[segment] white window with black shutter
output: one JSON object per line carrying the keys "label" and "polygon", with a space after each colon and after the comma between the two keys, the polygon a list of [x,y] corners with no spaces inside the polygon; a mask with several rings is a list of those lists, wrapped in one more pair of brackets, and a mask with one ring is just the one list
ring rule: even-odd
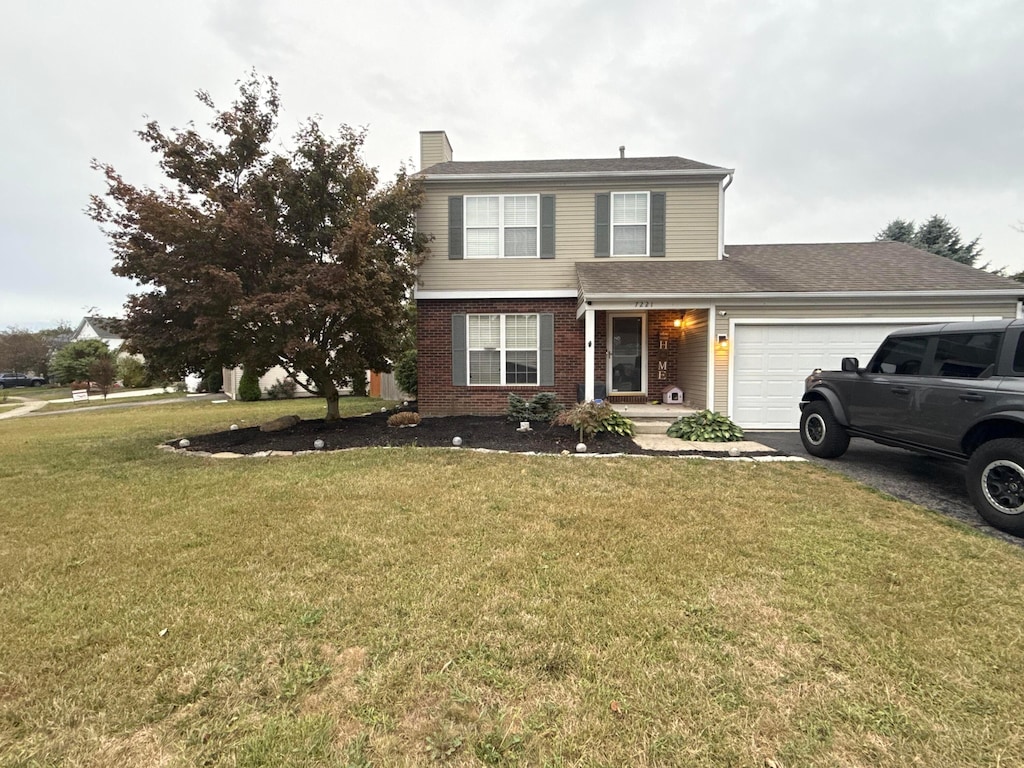
{"label": "white window with black shutter", "polygon": [[555,257],[555,195],[528,195],[494,195],[454,196],[449,198],[449,259],[498,258],[534,258],[549,259]]}
{"label": "white window with black shutter", "polygon": [[550,386],[554,384],[553,315],[546,313],[525,313],[503,314],[490,313],[486,314],[457,314],[452,316],[452,358],[453,384],[475,386]]}
{"label": "white window with black shutter", "polygon": [[595,257],[623,257],[627,256],[642,257],[665,257],[665,193],[640,191],[630,192],[599,193],[595,197]]}

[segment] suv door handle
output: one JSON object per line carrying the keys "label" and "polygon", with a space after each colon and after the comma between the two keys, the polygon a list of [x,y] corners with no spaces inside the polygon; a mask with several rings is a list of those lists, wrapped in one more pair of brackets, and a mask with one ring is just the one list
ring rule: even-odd
{"label": "suv door handle", "polygon": [[960,401],[971,402],[982,402],[985,400],[985,396],[977,393],[962,393],[959,397]]}
{"label": "suv door handle", "polygon": [[908,387],[902,386],[894,386],[890,389],[892,393],[900,395],[909,394],[910,391]]}

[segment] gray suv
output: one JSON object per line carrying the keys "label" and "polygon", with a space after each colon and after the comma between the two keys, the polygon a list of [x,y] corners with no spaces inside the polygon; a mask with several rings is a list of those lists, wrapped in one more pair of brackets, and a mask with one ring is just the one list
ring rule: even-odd
{"label": "gray suv", "polygon": [[807,378],[801,408],[800,435],[807,452],[819,458],[837,458],[846,452],[851,437],[862,437],[880,443],[966,462],[967,489],[975,508],[991,525],[1017,535],[1024,535],[1024,320],[1001,320],[919,326],[899,330],[889,335],[863,369],[856,358],[843,358],[841,371],[815,371]]}

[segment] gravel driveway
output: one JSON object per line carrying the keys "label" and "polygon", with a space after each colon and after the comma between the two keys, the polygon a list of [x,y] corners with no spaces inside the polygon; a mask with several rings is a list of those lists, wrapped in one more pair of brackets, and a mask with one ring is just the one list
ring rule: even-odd
{"label": "gravel driveway", "polygon": [[838,459],[829,460],[812,457],[803,448],[798,431],[783,431],[746,432],[744,437],[790,455],[799,456],[895,497],[912,502],[960,521],[970,526],[1018,546],[1024,546],[1024,540],[994,529],[979,516],[971,504],[966,491],[963,465],[943,459],[925,456],[900,449],[882,446],[866,440],[853,439],[846,454]]}

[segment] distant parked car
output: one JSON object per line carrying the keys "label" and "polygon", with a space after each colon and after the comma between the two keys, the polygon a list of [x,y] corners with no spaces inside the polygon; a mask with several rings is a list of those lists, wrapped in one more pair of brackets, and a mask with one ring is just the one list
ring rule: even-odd
{"label": "distant parked car", "polygon": [[46,380],[42,377],[10,372],[4,372],[0,374],[0,389],[4,389],[16,387],[37,387],[46,384]]}

